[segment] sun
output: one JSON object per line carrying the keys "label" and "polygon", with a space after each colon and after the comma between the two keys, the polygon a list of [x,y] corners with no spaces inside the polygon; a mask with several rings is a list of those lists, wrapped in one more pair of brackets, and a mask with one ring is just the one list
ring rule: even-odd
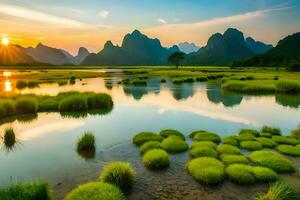
{"label": "sun", "polygon": [[1,42],[4,46],[8,46],[10,42],[8,38],[2,38]]}

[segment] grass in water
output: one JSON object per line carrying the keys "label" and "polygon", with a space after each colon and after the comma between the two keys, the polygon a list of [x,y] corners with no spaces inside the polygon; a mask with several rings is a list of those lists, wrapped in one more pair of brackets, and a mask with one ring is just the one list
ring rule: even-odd
{"label": "grass in water", "polygon": [[172,135],[174,136],[169,136],[169,137],[163,140],[161,144],[162,148],[171,153],[179,153],[187,150],[188,149],[188,145],[186,141],[182,140],[181,137],[176,136]]}
{"label": "grass in water", "polygon": [[95,139],[94,135],[90,132],[85,132],[79,139],[77,143],[77,151],[93,151],[95,148]]}
{"label": "grass in water", "polygon": [[169,166],[170,162],[170,159],[168,154],[165,150],[159,149],[152,149],[145,153],[143,157],[143,164],[147,167],[151,169],[163,169]]}
{"label": "grass in water", "polygon": [[159,141],[159,143],[163,139],[159,134],[150,132],[142,132],[138,134],[133,137],[133,143],[137,145],[141,145],[145,143],[145,142],[152,141]]}
{"label": "grass in water", "polygon": [[285,183],[277,182],[270,186],[266,194],[258,194],[255,198],[255,200],[290,200],[299,199],[299,197],[296,197],[300,194],[297,195],[293,188],[289,185]]}

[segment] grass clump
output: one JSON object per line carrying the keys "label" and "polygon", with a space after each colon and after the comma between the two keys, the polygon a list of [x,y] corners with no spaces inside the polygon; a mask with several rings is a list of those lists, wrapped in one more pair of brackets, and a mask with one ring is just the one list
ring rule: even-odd
{"label": "grass clump", "polygon": [[192,143],[191,148],[192,149],[198,147],[205,147],[214,149],[218,146],[213,142],[209,141],[196,141]]}
{"label": "grass clump", "polygon": [[255,150],[259,150],[263,148],[262,144],[256,141],[243,141],[240,143],[240,147],[243,149],[249,150],[251,151]]}
{"label": "grass clump", "polygon": [[135,173],[132,167],[129,163],[123,162],[114,162],[104,167],[104,168],[100,176],[100,181],[105,183],[109,183],[118,187],[122,190],[122,191],[127,192],[131,189],[135,181]]}
{"label": "grass clump", "polygon": [[212,184],[214,185],[223,182],[225,173],[224,169],[224,165],[218,160],[214,158],[206,157],[199,157],[201,158],[196,158],[190,161],[187,166],[187,169],[191,176],[197,181],[201,183],[208,184]]}
{"label": "grass clump", "polygon": [[95,149],[95,139],[94,135],[90,132],[85,132],[80,138],[77,142],[77,150],[80,151],[90,151]]}
{"label": "grass clump", "polygon": [[124,195],[120,189],[113,185],[107,183],[97,182],[93,182],[82,185],[79,186],[68,194],[67,195],[64,199],[65,200],[124,200],[126,199]]}
{"label": "grass clump", "polygon": [[255,140],[255,136],[253,134],[249,133],[241,133],[243,134],[239,134],[237,137],[238,140],[241,141],[248,141]]}
{"label": "grass clump", "polygon": [[0,109],[1,109],[0,113],[0,117],[4,117],[13,115],[14,113],[15,115],[15,105],[13,100],[6,99],[4,100],[0,100]]}
{"label": "grass clump", "polygon": [[257,167],[252,167],[253,172],[255,177],[258,181],[267,182],[273,182],[277,180],[278,180],[278,176],[277,173],[270,169],[265,167],[255,166]]}
{"label": "grass clump", "polygon": [[173,84],[180,84],[184,82],[184,79],[175,79],[174,81],[173,79]]}
{"label": "grass clump", "polygon": [[61,100],[58,106],[58,110],[61,111],[83,111],[88,110],[88,108],[87,99],[85,97],[77,95],[73,95],[75,96],[68,97],[64,99]]}
{"label": "grass clump", "polygon": [[296,156],[296,157],[300,156],[300,149],[295,146],[289,145],[279,145],[277,148],[277,150],[284,154],[292,156]]}
{"label": "grass clump", "polygon": [[228,81],[223,84],[222,85],[222,89],[225,90],[242,93],[251,94],[271,94],[276,92],[276,88],[275,85],[269,84],[262,84],[261,81]]}
{"label": "grass clump", "polygon": [[261,166],[267,167],[277,172],[282,173],[291,173],[295,171],[295,167],[294,167],[292,162],[280,154],[272,151],[260,150],[262,151],[256,151],[251,153],[250,156],[250,160],[255,163]]}
{"label": "grass clump", "polygon": [[291,133],[291,137],[293,137],[299,139],[300,139],[300,129],[295,129],[297,130],[293,130]]}
{"label": "grass clump", "polygon": [[162,130],[160,133],[161,136],[165,138],[169,137],[170,136],[177,136],[183,138],[181,139],[185,139],[184,135],[179,131],[170,129],[164,129],[166,130]]}
{"label": "grass clump", "polygon": [[292,137],[280,136],[273,136],[272,139],[273,140],[277,143],[279,144],[283,144],[294,145],[300,144],[300,140]]}
{"label": "grass clump", "polygon": [[297,196],[300,194],[297,194],[291,186],[285,183],[277,182],[273,184],[272,184],[268,190],[267,193],[263,194],[258,194],[255,198],[255,200],[290,200],[299,199]]}
{"label": "grass clump", "polygon": [[150,132],[142,132],[138,134],[133,137],[133,143],[137,145],[141,145],[145,143],[145,142],[152,141],[160,141],[158,142],[162,141],[163,138],[158,134]]}
{"label": "grass clump", "polygon": [[16,88],[19,89],[23,89],[27,87],[27,83],[24,81],[21,80],[16,83]]}
{"label": "grass clump", "polygon": [[193,140],[198,141],[211,141],[216,143],[220,143],[221,141],[221,140],[220,136],[214,133],[201,130],[200,131],[196,131],[190,134],[190,136]]}
{"label": "grass clump", "polygon": [[143,162],[145,166],[151,169],[162,169],[168,167],[170,163],[169,155],[168,154],[165,150],[161,149],[152,149],[145,153],[143,157]]}
{"label": "grass clump", "polygon": [[226,169],[226,173],[230,180],[231,180],[236,183],[241,184],[252,184],[254,183],[256,179],[253,172],[252,167],[244,164],[230,164]]}
{"label": "grass clump", "polygon": [[206,77],[197,77],[196,80],[198,82],[204,82],[208,81],[208,78]]}
{"label": "grass clump", "polygon": [[238,136],[228,136],[223,138],[223,143],[226,144],[232,145],[235,146],[239,146],[239,143]]}
{"label": "grass clump", "polygon": [[262,137],[271,138],[273,136],[272,133],[265,133],[263,132],[259,135]]}
{"label": "grass clump", "polygon": [[260,132],[256,130],[252,129],[241,129],[239,133],[239,135],[247,133],[247,134],[251,134],[255,136],[256,137],[258,137],[260,134]]}
{"label": "grass clump", "polygon": [[50,200],[51,198],[51,193],[48,184],[43,182],[37,182],[33,183],[21,183],[13,185],[4,189],[0,189],[0,199],[3,200]]}
{"label": "grass clump", "polygon": [[271,133],[273,135],[281,135],[281,130],[278,128],[266,126],[264,126],[261,130],[262,133]]}
{"label": "grass clump", "polygon": [[256,139],[256,141],[257,141],[264,147],[268,148],[272,148],[278,145],[277,144],[274,140],[273,140],[269,138],[263,137],[258,137],[254,139]]}
{"label": "grass clump", "polygon": [[38,110],[38,103],[36,99],[29,97],[22,97],[17,99],[15,105],[15,109],[18,114],[27,114],[36,113]]}
{"label": "grass clump", "polygon": [[220,154],[227,154],[236,155],[241,154],[241,150],[237,147],[232,145],[226,144],[220,144],[222,145],[218,145],[217,150],[219,153]]}
{"label": "grass clump", "polygon": [[246,164],[248,163],[248,159],[243,155],[234,155],[226,154],[222,154],[220,157],[223,163],[226,165],[234,164],[235,163]]}
{"label": "grass clump", "polygon": [[147,85],[147,81],[145,80],[134,80],[130,82],[132,83],[130,84],[138,86],[143,86]]}
{"label": "grass clump", "polygon": [[171,136],[163,140],[161,144],[162,148],[169,152],[173,153],[177,153],[185,151],[188,149],[188,145],[186,141],[182,140],[181,137],[175,136]]}
{"label": "grass clump", "polygon": [[300,94],[300,84],[298,82],[292,81],[281,81],[276,84],[276,88],[278,92],[289,94]]}
{"label": "grass clump", "polygon": [[13,128],[6,128],[4,134],[3,140],[4,144],[7,148],[11,148],[15,145],[16,141],[16,138]]}
{"label": "grass clump", "polygon": [[207,147],[195,147],[191,149],[189,153],[190,153],[190,156],[194,158],[199,157],[211,157],[215,158],[218,157],[218,153],[215,149]]}
{"label": "grass clump", "polygon": [[162,147],[161,148],[161,143],[157,141],[151,141],[144,143],[140,148],[140,153],[143,154],[150,150],[155,149],[161,149]]}

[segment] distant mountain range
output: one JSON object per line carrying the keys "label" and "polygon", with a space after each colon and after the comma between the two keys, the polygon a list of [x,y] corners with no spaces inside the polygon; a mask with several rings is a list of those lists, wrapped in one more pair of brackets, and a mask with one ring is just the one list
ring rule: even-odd
{"label": "distant mountain range", "polygon": [[12,45],[8,48],[5,46],[0,45],[0,65],[8,65],[27,64],[32,64],[37,63],[32,57],[23,52],[20,46]]}
{"label": "distant mountain range", "polygon": [[185,42],[181,42],[183,43],[179,43],[178,46],[181,52],[183,52],[187,54],[189,54],[197,51],[201,48],[199,47],[193,43]]}
{"label": "distant mountain range", "polygon": [[300,32],[298,32],[283,39],[279,41],[277,45],[263,54],[259,54],[252,57],[248,59],[240,61],[237,61],[232,64],[233,67],[258,67],[262,66],[266,67],[270,66],[271,67],[283,67],[296,65],[300,68]]}
{"label": "distant mountain range", "polygon": [[175,46],[168,48],[163,47],[158,39],[152,39],[143,34],[140,31],[136,30],[131,33],[132,34],[127,34],[124,38],[121,46],[117,46],[113,45],[111,41],[107,41],[105,45],[103,50],[96,54],[90,54],[82,63],[82,65],[128,65],[148,65],[152,66],[157,65],[166,65],[169,56],[174,52],[179,51],[179,47]]}

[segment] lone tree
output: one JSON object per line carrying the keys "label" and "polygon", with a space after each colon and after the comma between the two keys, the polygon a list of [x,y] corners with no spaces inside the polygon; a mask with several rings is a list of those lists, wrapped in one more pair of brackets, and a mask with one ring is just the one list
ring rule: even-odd
{"label": "lone tree", "polygon": [[176,65],[177,70],[178,69],[181,61],[185,58],[185,53],[181,52],[175,52],[171,54],[168,59],[168,62],[173,64]]}

